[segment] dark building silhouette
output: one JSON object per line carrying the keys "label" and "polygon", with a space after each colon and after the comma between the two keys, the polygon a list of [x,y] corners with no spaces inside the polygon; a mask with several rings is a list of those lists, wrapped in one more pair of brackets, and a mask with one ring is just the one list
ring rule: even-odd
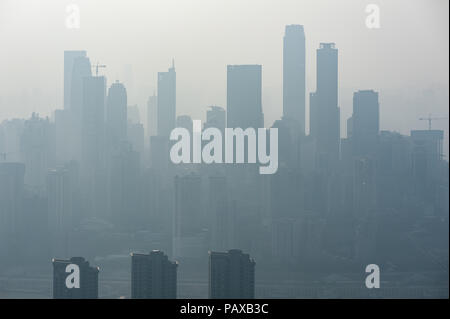
{"label": "dark building silhouette", "polygon": [[107,138],[109,142],[109,146],[111,150],[117,147],[118,143],[127,139],[127,93],[125,88],[123,84],[116,81],[116,83],[112,84],[108,91],[106,106],[107,134],[108,134]]}
{"label": "dark building silhouette", "polygon": [[169,260],[167,256],[161,251],[155,250],[147,254],[142,254],[132,253],[131,256],[132,263],[131,282],[131,297],[134,299],[175,299],[177,295],[177,271],[178,263]]}
{"label": "dark building silhouette", "polygon": [[172,130],[175,126],[176,120],[176,75],[174,63],[170,69],[166,72],[158,72],[158,89],[157,97],[158,95],[157,108],[157,131],[158,135],[163,136],[169,136]]}
{"label": "dark building silhouette", "polygon": [[316,143],[316,160],[319,168],[328,169],[336,165],[339,158],[340,130],[340,111],[338,105],[338,51],[335,47],[334,43],[321,43],[319,49],[317,49],[317,84],[315,93],[311,93],[310,98],[311,133]]}
{"label": "dark building silhouette", "polygon": [[251,299],[255,297],[255,262],[250,258],[248,254],[244,254],[239,250],[230,250],[227,252],[210,252],[209,259],[209,299]]}
{"label": "dark building silhouette", "polygon": [[81,179],[84,184],[83,190],[85,194],[86,207],[88,216],[95,216],[104,218],[106,214],[106,197],[107,191],[105,186],[107,170],[105,159],[106,152],[105,133],[105,108],[106,86],[106,78],[102,76],[83,77],[83,98],[82,121],[82,140]]}
{"label": "dark building silhouette", "polygon": [[[53,269],[53,299],[98,299],[98,278],[99,268],[90,266],[88,261],[87,261],[82,257],[73,257],[68,260],[58,259],[52,259]],[[74,264],[79,267],[80,284],[79,288],[68,288],[66,284],[66,279],[72,272],[66,272],[67,265]]]}
{"label": "dark building silhouette", "polygon": [[52,256],[65,257],[69,256],[69,238],[71,229],[73,225],[72,220],[73,222],[73,183],[70,172],[67,168],[61,167],[63,168],[49,169],[47,176],[47,186],[48,212],[47,219],[51,245],[51,252]]}
{"label": "dark building silhouette", "polygon": [[74,62],[77,58],[82,57],[86,57],[86,51],[64,51],[64,110],[70,109],[71,102],[71,98],[72,84],[71,86],[72,78],[72,74],[74,67]]}
{"label": "dark building silhouette", "polygon": [[243,129],[251,127],[256,129],[262,127],[264,122],[263,118],[261,94],[262,88],[262,65],[227,65],[227,126],[231,128],[239,127]]}
{"label": "dark building silhouette", "polygon": [[353,154],[357,156],[366,156],[375,154],[377,150],[377,145],[379,133],[379,110],[378,93],[372,90],[361,90],[354,93],[353,100],[353,112],[351,122],[351,136],[353,143]]}
{"label": "dark building silhouette", "polygon": [[111,161],[109,175],[109,203],[108,210],[110,214],[109,218],[118,229],[127,230],[132,230],[143,221],[139,215],[139,190],[140,166],[139,153],[133,150],[131,144],[126,141],[122,141],[112,156]]}
{"label": "dark building silhouette", "polygon": [[305,134],[305,40],[304,29],[302,25],[286,25],[285,30],[283,52],[283,117],[295,120],[298,128],[298,132],[303,135]]}

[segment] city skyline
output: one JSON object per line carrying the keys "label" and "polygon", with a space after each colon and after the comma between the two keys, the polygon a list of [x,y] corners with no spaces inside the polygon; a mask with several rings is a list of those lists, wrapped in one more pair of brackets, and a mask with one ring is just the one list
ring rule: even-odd
{"label": "city skyline", "polygon": [[[23,51],[28,76],[8,72],[18,62],[14,47],[5,73],[16,75],[7,81],[0,75],[0,140],[0,283],[0,295],[8,298],[24,292],[46,298],[51,296],[51,282],[54,298],[273,298],[448,298],[448,238],[449,212],[448,111],[448,71],[441,68],[448,64],[448,40],[436,33],[427,38],[421,33],[441,25],[448,16],[435,10],[449,5],[439,1],[428,7],[420,0],[408,8],[418,17],[432,12],[437,19],[424,19],[423,27],[403,28],[409,16],[396,5],[379,2],[380,20],[367,21],[366,6],[347,0],[340,7],[328,1],[300,5],[287,0],[277,8],[271,0],[244,3],[233,24],[223,27],[237,3],[195,1],[190,6],[174,1],[125,6],[119,13],[117,3],[112,4],[95,31],[89,27],[95,7],[81,0],[67,8],[80,10],[80,16],[51,34],[78,33],[86,42],[41,43],[35,51]],[[7,0],[0,6],[24,15],[33,6]],[[272,9],[281,12],[263,27],[255,23]],[[59,51],[59,57],[41,64],[43,52]],[[47,28],[55,22],[50,18],[62,4],[49,9],[49,19],[37,28]],[[153,21],[143,20],[145,8],[161,14]],[[91,40],[109,28],[110,37],[92,44]],[[201,24],[215,17],[225,19],[207,28]],[[8,19],[0,27],[0,35],[15,23]],[[442,52],[429,51],[438,37]],[[292,9],[306,8],[301,15],[287,12]],[[8,29],[8,37],[24,31]],[[420,41],[409,43],[411,31]],[[2,120],[13,109],[17,116]],[[121,13],[120,23],[110,24]],[[162,38],[147,38],[148,32]],[[49,8],[45,0],[39,9]],[[349,18],[340,21],[339,13]],[[133,23],[124,23],[134,15]],[[297,21],[284,21],[295,16]]]}
{"label": "city skyline", "polygon": [[[120,12],[126,20],[132,15],[139,24],[121,25],[120,30],[106,18],[99,27],[96,18],[103,15],[97,11],[100,6],[80,1],[81,29],[67,29],[64,23],[65,3],[46,1],[35,4],[24,1],[2,1],[3,12],[15,12],[16,20],[3,19],[0,36],[4,35],[5,45],[14,40],[11,31],[23,36],[34,33],[37,39],[42,39],[42,31],[60,40],[46,46],[33,47],[34,58],[39,64],[31,64],[26,60],[15,61],[15,57],[0,59],[0,65],[6,74],[18,74],[22,68],[10,69],[17,65],[27,66],[31,73],[27,78],[19,77],[28,89],[16,90],[19,86],[15,78],[10,79],[0,76],[0,85],[6,90],[0,101],[0,120],[27,116],[33,112],[51,116],[54,110],[63,108],[62,73],[61,64],[52,63],[61,59],[60,50],[87,49],[94,62],[109,65],[100,71],[112,82],[118,80],[127,86],[131,104],[137,104],[144,115],[147,98],[157,87],[156,73],[167,69],[175,57],[178,70],[177,115],[190,114],[195,118],[205,121],[205,110],[208,105],[225,105],[226,64],[263,64],[263,107],[266,111],[265,126],[270,126],[282,113],[282,39],[285,25],[300,23],[306,27],[306,119],[309,113],[309,93],[315,91],[315,50],[321,42],[335,42],[343,53],[340,68],[341,135],[345,136],[345,119],[351,115],[353,92],[357,90],[372,89],[382,93],[380,102],[384,109],[380,114],[383,130],[396,130],[405,135],[411,128],[422,129],[427,125],[418,119],[431,113],[435,116],[448,117],[448,60],[448,40],[448,29],[444,27],[448,16],[448,2],[435,0],[431,5],[426,1],[380,2],[382,24],[380,29],[368,29],[364,24],[366,16],[364,3],[357,1],[306,3],[302,5],[287,1],[280,4],[265,0],[256,6],[250,1],[237,13],[232,10],[238,3],[228,2],[228,8],[198,0],[191,3],[191,10],[196,10],[200,22],[208,22],[220,12],[219,21],[237,21],[239,27],[226,30],[220,25],[216,25],[218,38],[203,30],[189,17],[182,28],[174,17],[186,9],[184,5],[174,1],[132,6],[124,9],[120,4],[106,4],[111,13]],[[105,38],[108,32],[117,32],[117,42],[131,49],[132,60],[128,59],[123,51],[107,52],[97,39]],[[278,14],[263,24],[271,23],[263,31],[249,26],[249,14],[252,7],[263,16],[251,15],[257,24],[275,7],[279,10]],[[136,43],[126,36],[128,31],[148,34],[149,44]],[[186,52],[186,40],[177,39],[187,27],[196,46],[189,45],[192,49]],[[174,25],[165,31],[151,27],[165,17]],[[423,40],[419,50],[410,50],[409,33]],[[444,151],[448,158],[448,131],[445,124],[436,121],[435,128],[445,130]],[[48,25],[42,25],[33,19],[48,16]],[[41,71],[38,67],[46,69],[45,80],[35,78]],[[19,26],[25,22],[34,26],[33,31]],[[322,16],[328,20],[327,28],[319,25]],[[198,86],[189,78],[198,73]],[[170,37],[171,41],[164,41],[164,33]],[[397,15],[402,15],[401,22],[396,23]],[[365,56],[365,59],[353,59],[354,56]],[[145,22],[153,16],[153,23]],[[388,52],[379,48],[390,47]],[[436,58],[430,60],[431,51]],[[201,59],[204,63],[191,63]],[[158,50],[150,49],[157,44]],[[11,43],[12,50],[18,47]],[[38,12],[30,16],[29,11]],[[411,105],[411,91],[414,97]],[[133,8],[141,8],[140,13]],[[433,103],[426,102],[429,97]],[[351,29],[351,38],[347,35]]]}

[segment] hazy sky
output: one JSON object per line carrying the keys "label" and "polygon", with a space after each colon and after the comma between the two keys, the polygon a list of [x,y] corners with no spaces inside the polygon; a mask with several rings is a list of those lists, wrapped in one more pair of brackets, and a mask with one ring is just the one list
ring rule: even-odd
{"label": "hazy sky", "polygon": [[[427,128],[426,123],[416,119],[429,113],[448,118],[448,70],[449,66],[448,23],[448,0],[344,0],[149,0],[39,0],[0,0],[0,119],[28,116],[33,110],[47,116],[56,108],[62,108],[63,94],[63,50],[86,49],[92,63],[99,62],[108,66],[100,72],[107,76],[109,85],[116,80],[123,81],[130,92],[130,104],[138,104],[142,111],[147,98],[156,88],[157,71],[166,71],[174,57],[177,74],[177,113],[204,119],[207,105],[226,105],[226,64],[263,64],[263,109],[267,126],[280,117],[282,108],[282,47],[285,24],[303,24],[305,28],[307,60],[307,93],[315,90],[315,51],[320,42],[335,42],[339,52],[340,99],[342,131],[345,131],[345,122],[351,113],[352,92],[359,89],[373,89],[380,92],[381,114],[381,129],[396,130],[406,134],[412,129]],[[379,4],[381,29],[367,29],[365,6],[370,3]],[[80,7],[80,29],[66,29],[66,6],[73,3]],[[448,120],[433,123],[434,128],[446,129],[446,149],[448,149]]]}

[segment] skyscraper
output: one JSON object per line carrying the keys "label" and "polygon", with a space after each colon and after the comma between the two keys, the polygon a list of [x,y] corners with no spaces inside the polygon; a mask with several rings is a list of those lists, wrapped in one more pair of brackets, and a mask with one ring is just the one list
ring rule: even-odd
{"label": "skyscraper", "polygon": [[92,216],[106,218],[107,189],[105,184],[106,180],[107,169],[105,159],[105,109],[106,79],[102,76],[92,76],[83,78],[83,99],[82,122],[82,147],[81,170],[80,178],[84,184],[83,189],[88,216]]}
{"label": "skyscraper", "polygon": [[158,90],[157,97],[158,95],[157,122],[157,129],[158,135],[163,136],[169,137],[170,133],[175,126],[176,116],[176,75],[174,63],[170,69],[166,72],[158,72]]}
{"label": "skyscraper", "polygon": [[68,169],[63,168],[49,170],[47,176],[47,187],[48,209],[48,225],[49,235],[51,242],[51,252],[53,256],[63,257],[67,257],[69,252],[69,237],[72,224],[72,184],[70,180],[70,175]]}
{"label": "skyscraper", "polygon": [[241,250],[234,249],[227,252],[210,252],[209,257],[209,299],[251,299],[255,297],[255,263],[248,254],[243,254]]}
{"label": "skyscraper", "polygon": [[[106,80],[104,76],[92,76],[83,78],[83,99],[82,122],[82,161],[84,169],[83,170],[84,172],[94,170],[102,165],[104,145],[104,130],[105,116],[104,112],[105,106]],[[89,174],[93,172],[86,172]]]}
{"label": "skyscraper", "polygon": [[[98,299],[98,278],[99,268],[90,266],[88,261],[87,261],[82,257],[73,257],[68,260],[58,259],[52,259],[53,269],[53,299]],[[77,274],[68,266],[72,264],[79,267],[79,287],[67,288],[66,278],[71,275],[76,276]]]}
{"label": "skyscraper", "polygon": [[264,126],[262,107],[262,65],[227,65],[227,126],[231,128],[239,127],[245,130],[250,127],[256,129]]}
{"label": "skyscraper", "polygon": [[131,256],[132,263],[131,276],[131,297],[134,299],[175,299],[177,295],[177,271],[178,263],[169,260],[167,256],[161,251],[155,250],[147,254],[142,254],[132,253]]}
{"label": "skyscraper", "polygon": [[72,73],[75,59],[79,57],[86,57],[86,51],[64,51],[64,110],[70,109],[71,99],[71,92],[72,88],[71,84],[72,78]]}
{"label": "skyscraper", "polygon": [[288,119],[295,120],[298,127],[298,131],[301,135],[305,135],[305,40],[304,29],[302,25],[286,25],[285,30],[283,52],[283,117]]}
{"label": "skyscraper", "polygon": [[81,117],[82,110],[83,104],[83,78],[92,76],[91,68],[91,64],[89,58],[85,56],[81,56],[74,59],[73,64],[73,68],[71,73],[70,90],[70,108],[73,113],[75,117]]}
{"label": "skyscraper", "polygon": [[117,81],[108,89],[108,94],[106,106],[107,132],[108,133],[109,147],[113,148],[117,147],[120,141],[126,140],[127,136],[127,93],[125,88],[123,84]]}
{"label": "skyscraper", "polygon": [[361,90],[354,93],[353,100],[353,113],[351,123],[351,132],[353,144],[353,154],[359,156],[366,156],[370,154],[374,154],[376,152],[379,130],[379,112],[378,93],[372,90]]}
{"label": "skyscraper", "polygon": [[65,143],[72,146],[68,148],[69,158],[75,159],[81,162],[82,152],[82,142],[83,128],[82,124],[83,96],[83,78],[91,76],[91,64],[89,58],[85,56],[74,58],[73,67],[70,93],[70,116],[69,125],[67,126],[65,135],[66,139]]}
{"label": "skyscraper", "polygon": [[316,160],[320,168],[328,169],[336,165],[339,158],[340,132],[340,111],[338,105],[338,51],[335,47],[334,43],[321,43],[320,47],[317,51],[317,81],[316,92],[311,94],[310,99],[311,129],[311,134],[315,140],[317,149]]}

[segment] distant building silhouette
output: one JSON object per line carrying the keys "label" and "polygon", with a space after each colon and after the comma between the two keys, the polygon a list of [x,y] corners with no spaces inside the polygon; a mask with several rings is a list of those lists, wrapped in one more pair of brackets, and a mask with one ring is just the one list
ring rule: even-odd
{"label": "distant building silhouette", "polygon": [[158,135],[170,137],[169,136],[173,128],[175,128],[176,116],[176,74],[174,65],[166,72],[158,72],[158,89],[157,97],[158,95],[157,122],[157,129]]}
{"label": "distant building silhouette", "polygon": [[248,254],[244,254],[239,250],[230,250],[227,252],[210,252],[209,261],[209,298],[214,299],[251,299],[255,297],[255,262],[250,258]]}
{"label": "distant building silhouette", "polygon": [[336,165],[339,158],[340,130],[340,111],[338,105],[338,51],[335,47],[334,43],[321,43],[319,49],[317,49],[317,79],[316,92],[310,95],[311,134],[316,142],[316,160],[318,167],[327,170]]}
{"label": "distant building silhouette", "polygon": [[262,90],[262,65],[227,65],[227,126],[231,128],[239,127],[243,129],[251,127],[256,129],[262,127],[264,123],[263,118],[261,94]]}
{"label": "distant building silhouette", "polygon": [[[87,261],[82,257],[73,257],[68,260],[58,259],[52,259],[53,269],[53,299],[98,299],[98,278],[99,268],[90,266],[88,261]],[[70,274],[70,272],[66,272],[66,267],[71,264],[74,264],[78,266],[80,271],[79,273],[80,277],[80,288],[67,288],[66,279]]]}
{"label": "distant building silhouette", "polygon": [[374,155],[377,150],[377,145],[379,133],[379,110],[378,93],[372,90],[361,90],[354,93],[353,100],[353,111],[351,123],[351,136],[353,143],[353,154],[357,156],[363,156]]}
{"label": "distant building silhouette", "polygon": [[110,151],[117,147],[120,141],[123,141],[127,139],[127,92],[123,84],[117,81],[112,84],[108,91],[106,106],[106,112],[107,138],[109,142]]}
{"label": "distant building silhouette", "polygon": [[287,25],[285,29],[283,52],[283,117],[296,121],[298,131],[301,135],[305,135],[305,37],[303,25]]}
{"label": "distant building silhouette", "polygon": [[178,263],[170,261],[166,255],[161,251],[155,250],[147,254],[132,253],[131,256],[132,261],[131,280],[131,297],[134,299],[175,299],[177,295],[177,271]]}
{"label": "distant building silhouette", "polygon": [[64,51],[64,110],[70,109],[71,100],[71,96],[72,84],[71,86],[72,78],[72,73],[74,66],[74,62],[76,58],[81,57],[86,57],[86,51]]}
{"label": "distant building silhouette", "polygon": [[107,169],[105,163],[106,148],[105,137],[105,108],[106,86],[106,78],[102,76],[83,77],[83,98],[82,121],[82,142],[81,179],[84,184],[83,190],[85,193],[88,215],[104,218],[106,213],[106,175]]}
{"label": "distant building silhouette", "polygon": [[48,209],[48,227],[50,238],[51,254],[54,256],[63,257],[67,257],[69,253],[69,238],[72,225],[73,191],[73,182],[71,178],[69,170],[65,168],[58,168],[56,169],[49,169],[47,176],[47,187]]}

